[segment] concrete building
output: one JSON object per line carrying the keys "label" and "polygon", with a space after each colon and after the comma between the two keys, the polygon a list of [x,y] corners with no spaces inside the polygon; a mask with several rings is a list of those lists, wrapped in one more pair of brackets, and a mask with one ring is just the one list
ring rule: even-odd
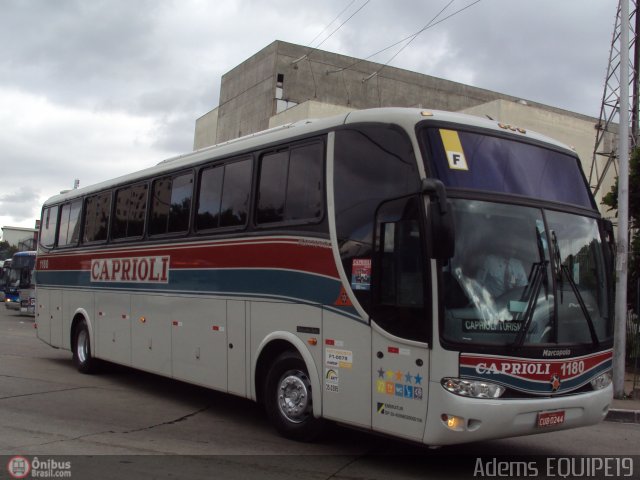
{"label": "concrete building", "polygon": [[37,237],[37,228],[29,228],[5,226],[1,228],[2,232],[2,241],[6,241],[11,246],[17,247],[21,250],[31,250],[35,249],[35,241]]}
{"label": "concrete building", "polygon": [[[194,149],[198,149],[272,127],[307,118],[319,118],[346,112],[350,110],[378,107],[413,107],[453,111],[488,117],[547,135],[573,147],[580,156],[586,176],[590,173],[598,119],[519,98],[422,74],[337,54],[279,41],[275,41],[224,75],[221,82],[219,106],[196,120]],[[609,191],[615,177],[612,169],[596,196],[599,205],[602,196]],[[616,144],[615,135],[610,135],[603,146],[606,152],[613,150]],[[601,157],[601,172],[606,159]]]}

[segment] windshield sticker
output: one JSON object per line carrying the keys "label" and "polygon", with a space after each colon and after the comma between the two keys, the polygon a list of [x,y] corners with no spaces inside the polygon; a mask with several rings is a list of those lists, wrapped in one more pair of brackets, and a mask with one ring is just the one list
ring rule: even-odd
{"label": "windshield sticker", "polygon": [[353,259],[352,264],[352,286],[353,290],[370,290],[371,286],[371,259]]}
{"label": "windshield sticker", "polygon": [[450,169],[467,171],[469,170],[459,136],[457,131],[442,129],[439,130],[446,154],[449,166]]}
{"label": "windshield sticker", "polygon": [[501,321],[490,323],[483,320],[476,320],[464,319],[462,326],[462,331],[466,333],[505,333],[509,334],[518,333],[521,327],[521,321]]}

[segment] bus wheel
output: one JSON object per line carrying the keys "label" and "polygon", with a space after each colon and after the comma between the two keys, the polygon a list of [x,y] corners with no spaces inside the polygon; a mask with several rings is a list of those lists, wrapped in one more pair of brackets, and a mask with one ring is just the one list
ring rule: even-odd
{"label": "bus wheel", "polygon": [[73,360],[79,372],[87,374],[95,372],[96,360],[92,357],[89,331],[85,321],[84,320],[79,323],[74,332],[73,355]]}
{"label": "bus wheel", "polygon": [[322,429],[322,420],[314,417],[313,412],[311,384],[305,364],[301,357],[295,352],[288,351],[283,353],[276,359],[267,376],[265,388],[265,404],[268,416],[280,434],[288,438],[301,441],[311,441],[318,437]]}

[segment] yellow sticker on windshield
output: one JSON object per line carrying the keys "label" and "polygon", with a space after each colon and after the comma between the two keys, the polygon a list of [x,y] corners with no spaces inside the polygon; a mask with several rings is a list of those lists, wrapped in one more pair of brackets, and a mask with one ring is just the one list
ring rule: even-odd
{"label": "yellow sticker on windshield", "polygon": [[457,170],[468,170],[468,166],[466,160],[459,136],[457,131],[442,129],[440,129],[440,133],[447,157],[449,168]]}

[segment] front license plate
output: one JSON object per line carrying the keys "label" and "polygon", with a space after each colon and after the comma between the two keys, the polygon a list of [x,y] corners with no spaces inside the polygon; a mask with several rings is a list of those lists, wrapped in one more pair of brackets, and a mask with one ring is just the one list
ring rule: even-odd
{"label": "front license plate", "polygon": [[537,418],[537,428],[544,428],[556,426],[564,423],[565,417],[565,411],[556,411],[554,412],[550,412],[538,413]]}

